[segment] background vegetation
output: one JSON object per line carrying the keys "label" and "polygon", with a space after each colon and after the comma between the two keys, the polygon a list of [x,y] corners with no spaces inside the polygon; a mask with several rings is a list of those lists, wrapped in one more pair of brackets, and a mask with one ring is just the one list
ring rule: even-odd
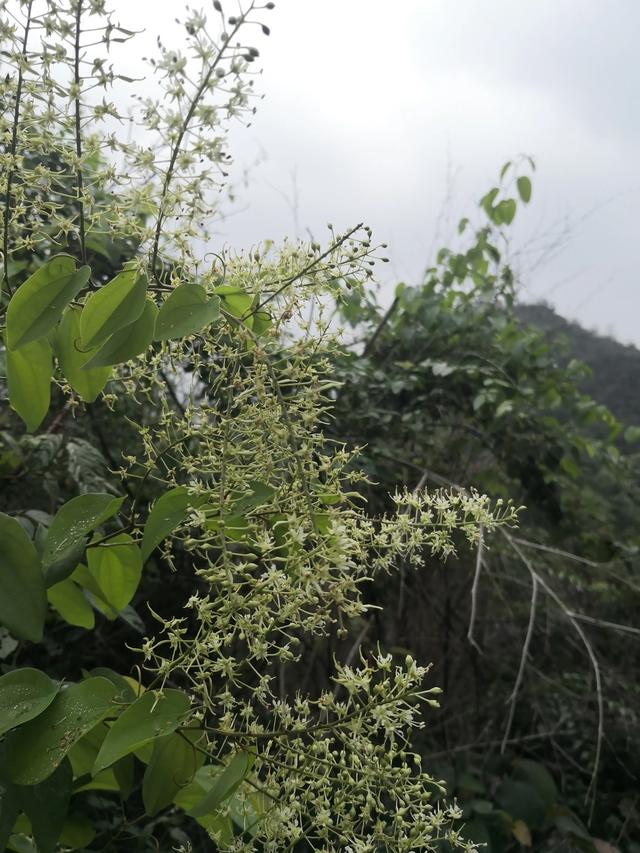
{"label": "background vegetation", "polygon": [[[491,851],[577,849],[600,853],[640,853],[640,732],[638,528],[640,413],[636,388],[640,353],[567,324],[543,306],[522,306],[505,254],[516,209],[532,200],[532,162],[506,163],[498,182],[460,224],[457,245],[440,249],[418,287],[399,284],[391,306],[381,307],[366,275],[372,253],[369,231],[331,235],[330,254],[313,245],[285,252],[275,269],[300,301],[280,304],[280,283],[265,292],[276,303],[260,316],[267,261],[233,269],[230,257],[219,258],[209,279],[197,279],[222,309],[223,325],[210,334],[195,326],[184,334],[185,349],[167,351],[160,335],[140,350],[153,380],[149,385],[121,357],[104,395],[72,390],[58,373],[45,414],[25,432],[25,405],[7,385],[7,346],[3,344],[0,422],[0,507],[42,549],[56,513],[74,498],[95,493],[126,499],[134,535],[167,489],[182,485],[187,467],[205,458],[185,452],[162,477],[121,476],[127,460],[145,459],[148,431],[188,418],[194,406],[230,407],[232,396],[219,365],[248,374],[244,396],[259,396],[261,347],[283,387],[264,405],[273,431],[300,414],[296,395],[314,369],[332,383],[304,463],[318,478],[313,496],[319,532],[348,485],[354,506],[366,499],[366,518],[376,520],[393,511],[398,489],[410,495],[445,487],[458,497],[485,492],[499,506],[524,505],[517,529],[480,530],[473,549],[465,547],[463,529],[453,529],[453,541],[427,539],[417,554],[400,551],[363,592],[365,607],[325,631],[297,631],[300,652],[264,664],[277,701],[304,694],[341,696],[334,661],[351,668],[379,653],[433,663],[429,679],[445,691],[426,728],[415,731],[412,747],[462,811],[449,813],[462,839]],[[3,160],[4,195],[15,207],[7,231],[43,232],[5,255],[4,316],[13,294],[63,248],[92,268],[86,304],[133,259],[148,264],[151,296],[164,306],[167,292],[193,273],[189,230],[167,246],[158,237],[170,214],[147,197],[128,202],[125,226],[111,233],[98,225],[101,203],[116,217],[106,189],[103,156],[82,155],[82,175],[93,191],[89,202],[77,182],[77,160],[45,139],[41,146],[27,144],[22,173],[33,179],[10,189],[11,160]],[[86,683],[87,674],[109,679],[122,691],[155,686],[154,676],[140,671],[139,647],[160,621],[170,625],[203,582],[190,529],[178,512],[171,545],[149,553],[127,600],[118,602],[77,573],[66,596],[49,591],[43,641],[0,627],[0,658],[3,676],[32,667],[55,679]],[[46,776],[42,808],[55,815],[44,831],[37,824],[37,806],[8,808],[13,782],[0,769],[0,841],[14,851],[79,849],[113,851],[232,848],[248,826],[219,808],[249,776],[224,745],[215,759],[239,778],[216,800],[215,778],[197,792],[215,805],[196,822],[185,817],[195,804],[161,793],[151,801],[151,754],[128,752],[106,782],[79,772],[82,748],[74,753],[74,805],[70,818],[54,797],[61,780]],[[273,493],[249,471],[229,497],[240,550],[270,512]],[[315,338],[304,325],[305,285],[319,286],[323,286],[314,310],[332,316]],[[237,425],[239,447],[265,465],[270,443]],[[337,840],[318,841],[316,826],[288,849],[348,849]],[[43,214],[36,170],[55,176],[55,198]],[[304,488],[288,468],[277,486],[304,504]],[[338,487],[321,463],[323,455],[336,452],[344,466]],[[323,345],[336,323],[350,329],[340,344]],[[95,210],[92,229],[78,229],[79,211]],[[459,844],[454,833],[428,842],[437,849]],[[297,318],[293,330],[276,320],[275,307]],[[254,849],[284,849],[282,841],[256,839]],[[187,668],[172,675],[182,691],[189,685]],[[206,191],[199,185],[194,208],[202,215]],[[51,221],[76,223],[62,237]],[[357,850],[406,849],[377,843]],[[246,67],[256,57],[242,46]],[[305,371],[294,372],[304,350]]]}

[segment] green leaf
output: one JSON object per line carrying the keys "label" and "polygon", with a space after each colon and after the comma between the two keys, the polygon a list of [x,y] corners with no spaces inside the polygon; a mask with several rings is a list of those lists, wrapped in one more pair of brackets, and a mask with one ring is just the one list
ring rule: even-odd
{"label": "green leaf", "polygon": [[516,202],[512,199],[505,199],[498,204],[494,209],[494,221],[498,224],[502,223],[508,225],[513,221],[516,213]]}
{"label": "green leaf", "polygon": [[19,668],[0,677],[0,737],[12,729],[38,716],[51,704],[58,692],[59,688],[44,672],[31,668]]}
{"label": "green leaf", "polygon": [[154,336],[155,340],[169,340],[186,337],[201,331],[217,320],[220,315],[220,298],[216,295],[208,297],[206,291],[201,285],[193,284],[181,284],[170,294],[161,307],[156,322]]}
{"label": "green leaf", "polygon": [[516,820],[512,827],[512,834],[517,841],[523,846],[528,847],[532,847],[532,839],[530,829],[524,821],[520,820]]}
{"label": "green leaf", "polygon": [[523,820],[528,827],[534,830],[541,827],[544,821],[546,813],[545,803],[536,789],[527,783],[516,780],[507,779],[501,784],[496,793],[496,799],[501,808],[508,813],[515,820]]}
{"label": "green leaf", "polygon": [[18,788],[22,808],[31,824],[31,830],[39,853],[51,853],[55,848],[66,818],[72,791],[73,775],[69,761],[65,758],[54,772],[39,784],[32,786]]}
{"label": "green leaf", "polygon": [[154,503],[145,524],[141,549],[143,562],[147,560],[154,548],[179,526],[186,517],[190,503],[188,492],[185,487],[175,487],[159,497]]}
{"label": "green leaf", "polygon": [[97,582],[93,573],[91,573],[86,565],[81,563],[76,566],[70,578],[87,592],[91,604],[111,621],[117,619],[119,614],[104,598],[104,594]]}
{"label": "green leaf", "polygon": [[[494,201],[497,196],[499,192],[499,188],[493,187],[480,201],[480,205],[485,211],[489,216],[492,209]],[[438,260],[439,264],[441,262],[439,258]]]}
{"label": "green leaf", "polygon": [[35,845],[27,836],[23,834],[16,833],[11,835],[7,846],[7,850],[13,853],[38,853],[37,847]]}
{"label": "green leaf", "polygon": [[233,285],[222,285],[215,288],[215,292],[221,296],[225,309],[234,316],[240,318],[249,312],[253,306],[254,300],[254,296]]}
{"label": "green leaf", "polygon": [[133,754],[129,754],[118,760],[110,769],[113,773],[118,784],[120,796],[123,800],[127,799],[133,789],[135,782],[135,763]]}
{"label": "green leaf", "polygon": [[46,609],[45,582],[36,548],[18,521],[0,512],[0,622],[17,638],[39,642],[42,638]]}
{"label": "green leaf", "polygon": [[267,312],[263,310],[259,311],[256,311],[253,316],[253,331],[256,336],[260,336],[269,330],[272,324],[272,316]]}
{"label": "green leaf", "polygon": [[86,676],[88,675],[105,677],[115,685],[118,691],[116,697],[117,701],[129,704],[134,701],[142,691],[142,686],[132,678],[128,676],[124,676],[107,667],[97,667],[92,669],[89,673],[82,673]]}
{"label": "green leaf", "polygon": [[231,504],[234,514],[243,514],[266,503],[271,500],[275,493],[275,489],[262,481],[253,480],[248,483],[248,491],[238,491],[231,494]]}
{"label": "green leaf", "polygon": [[111,728],[95,761],[93,772],[97,773],[109,766],[123,756],[160,737],[175,731],[190,709],[191,705],[188,695],[180,690],[168,689],[161,692],[149,691],[145,693],[124,711]]}
{"label": "green leaf", "polygon": [[[48,588],[64,580],[70,576],[84,556],[86,543],[83,538],[64,551],[61,557],[45,568],[45,583]],[[46,531],[44,531],[44,539],[43,544],[46,544]],[[40,549],[44,554],[44,546]]]}
{"label": "green leaf", "polygon": [[71,625],[88,629],[93,629],[95,622],[94,611],[84,595],[81,588],[69,578],[53,585],[47,591],[47,598],[52,607],[56,610],[63,620]]}
{"label": "green leaf", "polygon": [[624,436],[625,441],[630,444],[640,442],[640,427],[636,426],[630,426],[625,429]]}
{"label": "green leaf", "polygon": [[532,185],[530,180],[527,176],[522,176],[517,178],[517,189],[521,200],[525,203],[529,203],[532,195]]}
{"label": "green leaf", "polygon": [[54,346],[56,355],[63,375],[71,387],[80,397],[84,402],[93,402],[102,390],[111,375],[112,371],[110,367],[85,368],[86,363],[97,350],[97,348],[83,349],[80,344],[80,319],[81,309],[73,307],[63,313],[62,320],[56,331]]}
{"label": "green leaf", "polygon": [[241,751],[237,753],[216,779],[210,791],[190,811],[191,816],[196,817],[203,816],[215,811],[223,803],[232,796],[245,778],[250,768],[251,756],[248,752]]}
{"label": "green leaf", "polygon": [[90,268],[86,265],[76,271],[76,262],[71,256],[62,254],[50,259],[24,282],[12,297],[7,309],[7,345],[10,350],[15,350],[46,335],[58,322],[64,309],[86,284],[90,275]]}
{"label": "green leaf", "polygon": [[150,299],[146,299],[142,313],[135,321],[116,332],[104,342],[94,355],[89,358],[82,369],[85,370],[124,363],[134,358],[144,352],[152,342],[154,328],[158,311],[154,302]]}
{"label": "green leaf", "polygon": [[153,754],[144,774],[142,792],[146,813],[152,816],[172,803],[179,791],[191,783],[198,768],[202,764],[197,751],[186,735],[198,737],[200,733],[187,732],[183,734],[174,733],[156,740],[153,749]]}
{"label": "green leaf", "polygon": [[137,320],[145,307],[147,284],[147,279],[132,269],[126,269],[90,296],[83,309],[80,320],[81,341],[84,349],[100,344],[117,331]]}
{"label": "green leaf", "polygon": [[74,793],[89,791],[104,791],[118,793],[120,792],[120,785],[116,777],[113,769],[109,769],[98,774],[83,784],[77,787]]}
{"label": "green leaf", "polygon": [[[68,756],[73,769],[74,778],[86,776],[90,774],[96,757],[109,730],[108,724],[100,722],[78,740],[69,751]],[[116,692],[114,695],[114,701],[118,701],[118,696]]]}
{"label": "green leaf", "polygon": [[537,762],[527,759],[517,759],[515,766],[515,776],[523,781],[527,782],[532,785],[545,804],[548,813],[556,803],[558,798],[558,791],[554,780],[545,766]]}
{"label": "green leaf", "polygon": [[[124,501],[124,497],[118,498],[106,493],[85,493],[67,502],[59,509],[50,525],[43,554],[43,561],[47,578],[54,578],[53,583],[63,580],[54,569],[69,556],[77,554],[77,549],[84,544],[85,536],[116,513]],[[70,566],[68,574],[73,571],[74,566]]]}
{"label": "green leaf", "polygon": [[41,424],[49,409],[51,393],[52,361],[52,348],[47,339],[40,339],[26,344],[18,351],[5,351],[8,393],[10,405],[24,422],[29,432],[33,432]]}
{"label": "green leaf", "polygon": [[50,705],[42,714],[23,725],[8,736],[7,768],[12,781],[22,785],[34,785],[46,779],[60,764],[73,745],[106,716],[116,710],[112,700],[117,690],[112,683],[103,678],[95,677],[70,686],[60,691]]}
{"label": "green leaf", "polygon": [[66,819],[59,837],[59,842],[61,846],[70,848],[74,850],[84,850],[92,842],[96,835],[96,833],[89,818],[81,814],[74,814]]}
{"label": "green leaf", "polygon": [[119,534],[104,544],[97,547],[88,547],[87,552],[87,559],[88,569],[94,577],[102,593],[102,598],[119,613],[131,600],[140,582],[142,567],[142,560],[140,550],[133,542],[132,538],[126,534]]}
{"label": "green leaf", "polygon": [[[0,765],[0,852],[5,850],[16,820],[21,810],[17,787],[2,775],[2,768]],[[0,759],[3,757],[0,752]]]}

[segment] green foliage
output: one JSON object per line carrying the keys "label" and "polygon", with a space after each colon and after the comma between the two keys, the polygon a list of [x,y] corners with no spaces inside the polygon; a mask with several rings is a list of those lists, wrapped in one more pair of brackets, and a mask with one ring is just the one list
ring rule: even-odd
{"label": "green foliage", "polygon": [[[610,473],[619,469],[609,441],[619,425],[604,411],[573,391],[570,376],[547,373],[549,355],[534,335],[522,335],[512,321],[513,280],[497,246],[532,187],[519,164],[507,164],[502,180],[480,203],[486,220],[469,246],[442,250],[422,289],[399,288],[393,308],[384,317],[364,289],[378,252],[365,225],[329,234],[328,244],[260,246],[245,255],[226,251],[205,264],[197,249],[208,241],[212,192],[227,162],[222,119],[251,111],[254,49],[239,41],[258,21],[254,4],[223,22],[224,38],[212,39],[203,14],[188,12],[185,52],[158,45],[158,98],[144,102],[132,125],[145,133],[145,147],[103,133],[100,122],[118,110],[90,93],[125,82],[101,55],[80,74],[86,50],[133,35],[113,22],[100,5],[50,3],[44,20],[22,3],[0,34],[12,73],[5,80],[3,204],[3,326],[7,371],[0,439],[0,473],[7,484],[0,521],[0,649],[6,672],[0,679],[0,848],[186,849],[205,832],[221,851],[371,849],[396,853],[467,846],[458,831],[466,814],[456,805],[435,799],[442,788],[421,758],[425,708],[437,719],[439,688],[426,686],[427,672],[392,631],[364,644],[395,578],[404,584],[408,566],[442,572],[437,559],[459,560],[465,543],[482,550],[495,531],[508,542],[517,513],[511,497],[537,497],[539,517],[570,509],[582,486],[582,467],[609,455]],[[469,808],[479,837],[493,841],[493,827],[481,816],[496,813],[512,838],[524,844],[555,816],[559,800],[546,772],[522,761],[511,774],[479,790],[463,780],[476,801]],[[435,458],[466,458],[459,431],[475,429],[492,440],[470,450],[476,469],[469,488],[426,489],[405,475]],[[349,320],[372,331],[364,356],[338,344],[326,306],[333,298]],[[563,406],[595,431],[569,431],[559,414]],[[331,662],[323,680],[309,682],[319,659]],[[47,430],[25,437],[9,408],[35,433],[47,417]],[[74,44],[69,55],[48,45]],[[47,34],[29,41],[31,25]],[[495,506],[475,483],[497,495]]]}
{"label": "green foliage", "polygon": [[158,309],[152,300],[146,298],[142,312],[137,319],[111,335],[87,361],[83,366],[82,370],[115,365],[129,361],[147,350],[152,341]]}
{"label": "green foliage", "polygon": [[146,278],[133,268],[122,272],[110,282],[89,296],[84,306],[80,319],[80,333],[82,347],[86,349],[102,344],[108,338],[134,322],[143,313],[146,303],[146,295],[148,284]]}
{"label": "green foliage", "polygon": [[121,758],[151,743],[157,738],[166,736],[175,731],[190,710],[189,697],[182,691],[168,689],[160,693],[146,692],[128,707],[109,730],[95,760],[92,772],[97,773],[113,764]]}
{"label": "green foliage", "polygon": [[191,503],[191,499],[185,487],[177,486],[159,497],[153,504],[144,527],[142,544],[141,548],[143,561],[147,560],[153,550],[184,521]]}
{"label": "green foliage", "polygon": [[184,283],[173,290],[163,303],[155,324],[154,339],[162,341],[182,338],[202,331],[216,321],[220,315],[220,298],[216,295],[208,297],[206,290],[198,284],[188,284]]}
{"label": "green foliage", "polygon": [[0,735],[4,735],[8,731],[40,715],[53,701],[59,688],[45,673],[29,668],[21,668],[7,673],[0,678]]}
{"label": "green foliage", "polygon": [[16,637],[37,642],[41,640],[46,612],[46,602],[45,583],[36,548],[21,526],[18,521],[2,513],[0,517],[0,622]]}
{"label": "green foliage", "polygon": [[30,432],[35,431],[45,418],[49,409],[51,394],[52,362],[52,349],[48,339],[40,339],[24,345],[17,351],[5,350],[8,394],[11,406],[21,418]]}
{"label": "green foliage", "polygon": [[24,724],[10,735],[7,741],[7,772],[13,782],[20,785],[35,785],[45,780],[61,763],[73,745],[114,709],[113,700],[116,689],[107,679],[95,677],[67,687],[59,691],[45,710],[38,716]]}
{"label": "green foliage", "polygon": [[90,268],[86,265],[77,270],[75,259],[67,255],[61,254],[53,257],[28,278],[14,295],[7,308],[6,325],[7,343],[9,350],[16,350],[28,343],[42,338],[56,326],[65,308],[86,285],[90,274]]}
{"label": "green foliage", "polygon": [[64,312],[61,322],[56,330],[54,346],[61,372],[71,387],[84,402],[94,402],[105,386],[112,372],[109,367],[86,367],[87,362],[96,354],[98,347],[86,349],[80,347],[80,321],[81,309],[73,307]]}

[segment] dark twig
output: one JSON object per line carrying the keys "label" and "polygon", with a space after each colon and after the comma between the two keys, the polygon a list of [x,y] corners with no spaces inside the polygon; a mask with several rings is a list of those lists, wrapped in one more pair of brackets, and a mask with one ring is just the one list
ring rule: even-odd
{"label": "dark twig", "polygon": [[8,293],[12,296],[12,289],[10,283],[8,269],[10,217],[11,211],[11,192],[14,174],[14,164],[17,148],[17,138],[23,82],[23,67],[27,52],[27,46],[31,20],[33,0],[29,0],[22,47],[22,61],[19,65],[14,113],[10,151],[11,158],[7,178],[7,185],[5,195],[5,205],[3,229],[3,247],[4,279]]}

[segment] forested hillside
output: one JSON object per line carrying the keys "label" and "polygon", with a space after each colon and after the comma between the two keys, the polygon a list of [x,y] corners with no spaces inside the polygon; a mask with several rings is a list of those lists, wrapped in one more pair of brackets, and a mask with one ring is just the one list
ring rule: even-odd
{"label": "forested hillside", "polygon": [[640,425],[640,352],[635,346],[622,344],[610,337],[585,329],[577,323],[566,320],[546,304],[527,304],[519,303],[516,310],[519,318],[524,322],[532,325],[544,332],[549,338],[566,344],[567,356],[578,359],[590,367],[590,374],[581,379],[580,388],[608,407],[617,418],[627,425]]}

